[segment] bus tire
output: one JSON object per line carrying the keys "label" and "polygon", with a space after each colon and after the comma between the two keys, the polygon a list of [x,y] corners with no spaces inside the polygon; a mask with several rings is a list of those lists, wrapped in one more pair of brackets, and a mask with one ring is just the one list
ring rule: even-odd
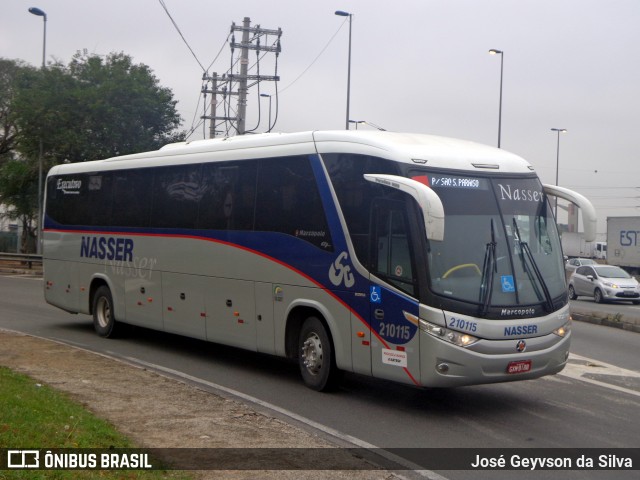
{"label": "bus tire", "polygon": [[93,297],[92,307],[94,329],[101,337],[110,338],[114,338],[119,330],[114,312],[112,295],[109,288],[103,285],[97,289]]}
{"label": "bus tire", "polygon": [[335,357],[331,341],[324,325],[317,317],[311,316],[305,320],[301,329],[299,339],[299,353],[298,358],[301,375],[306,386],[317,391],[328,391],[333,389],[337,386],[339,374],[338,370],[336,366]]}

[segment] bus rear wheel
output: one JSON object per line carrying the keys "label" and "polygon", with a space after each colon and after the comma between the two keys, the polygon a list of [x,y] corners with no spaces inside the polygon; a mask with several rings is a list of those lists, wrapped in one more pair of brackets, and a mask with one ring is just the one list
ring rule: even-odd
{"label": "bus rear wheel", "polygon": [[310,388],[317,391],[328,391],[335,388],[339,380],[339,372],[336,366],[335,357],[331,341],[324,325],[317,317],[310,317],[305,320],[300,332],[299,341],[299,353],[298,358],[300,370],[304,383]]}
{"label": "bus rear wheel", "polygon": [[97,289],[93,297],[92,307],[94,328],[98,335],[107,338],[114,338],[119,330],[117,324],[114,313],[113,302],[112,295],[109,288],[103,285]]}

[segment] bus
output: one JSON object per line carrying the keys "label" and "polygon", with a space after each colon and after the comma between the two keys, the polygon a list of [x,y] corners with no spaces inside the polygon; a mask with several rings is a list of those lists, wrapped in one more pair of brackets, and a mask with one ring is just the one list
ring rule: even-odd
{"label": "bus", "polygon": [[569,310],[560,240],[548,199],[553,194],[580,205],[586,236],[595,235],[596,212],[586,197],[562,187],[542,185],[532,166],[515,154],[467,141],[419,134],[364,131],[317,131],[281,134],[272,133],[171,144],[156,151],[52,167],[47,177],[43,237],[44,284],[46,301],[66,311],[91,315],[96,332],[103,337],[115,337],[125,323],[297,360],[304,384],[319,391],[335,388],[344,371],[425,387],[447,387],[531,379],[559,372],[567,363],[571,335]]}

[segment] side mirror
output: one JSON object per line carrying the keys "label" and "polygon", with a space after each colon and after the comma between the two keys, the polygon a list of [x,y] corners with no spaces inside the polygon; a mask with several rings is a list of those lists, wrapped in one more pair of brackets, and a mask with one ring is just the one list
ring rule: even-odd
{"label": "side mirror", "polygon": [[591,202],[585,197],[578,193],[566,188],[548,184],[544,184],[543,187],[546,194],[562,198],[576,204],[580,209],[582,215],[584,228],[584,237],[586,241],[594,241],[596,237],[597,219],[597,213]]}
{"label": "side mirror", "polygon": [[422,183],[412,179],[393,175],[381,174],[364,174],[364,178],[368,181],[399,190],[412,196],[421,208],[423,214],[425,225],[424,225],[427,238],[431,240],[442,241],[444,237],[444,207],[439,197],[433,190]]}

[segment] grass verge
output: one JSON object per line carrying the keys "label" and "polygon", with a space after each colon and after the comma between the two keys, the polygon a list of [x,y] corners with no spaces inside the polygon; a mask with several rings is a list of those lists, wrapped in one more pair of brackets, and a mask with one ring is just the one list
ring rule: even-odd
{"label": "grass verge", "polygon": [[[135,448],[128,438],[119,433],[112,425],[94,415],[62,393],[39,383],[27,376],[16,373],[9,369],[0,366],[0,448],[22,449],[37,448]],[[0,470],[0,479],[66,479],[89,478],[114,479],[188,479],[192,477],[180,472],[171,472],[160,470],[149,471],[67,470],[50,471]]]}

